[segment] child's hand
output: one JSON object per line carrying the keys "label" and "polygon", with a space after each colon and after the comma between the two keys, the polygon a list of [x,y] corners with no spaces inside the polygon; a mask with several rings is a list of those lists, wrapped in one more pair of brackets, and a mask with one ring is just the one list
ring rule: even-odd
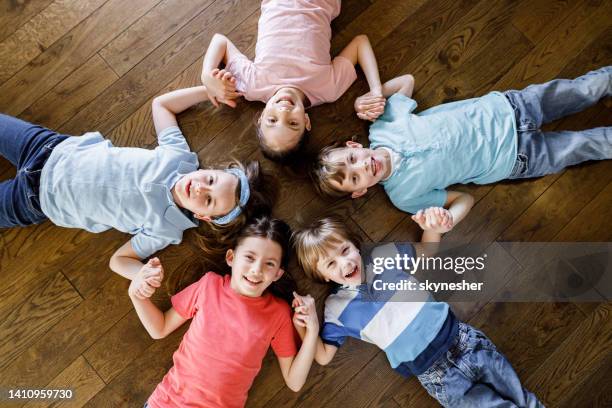
{"label": "child's hand", "polygon": [[360,96],[355,100],[354,107],[358,117],[364,120],[373,121],[383,114],[386,100],[380,92],[373,92],[372,91]]}
{"label": "child's hand", "polygon": [[207,89],[209,98],[211,102],[215,107],[219,107],[219,103],[223,103],[233,108],[237,107],[235,100],[242,95],[236,91],[236,80],[232,73],[223,69],[214,68],[210,73],[202,73],[202,81]]}
{"label": "child's hand", "polygon": [[419,210],[416,214],[411,217],[424,231],[430,231],[438,233],[445,233],[451,230],[454,226],[452,213],[446,209],[441,207],[430,207],[423,210]]}
{"label": "child's hand", "polygon": [[151,297],[154,293],[156,289],[160,287],[164,276],[163,267],[158,258],[152,258],[144,265],[142,267],[131,283],[128,291],[130,296],[140,299],[145,299]]}
{"label": "child's hand", "polygon": [[310,295],[302,296],[293,291],[294,299],[292,303],[295,313],[293,319],[294,324],[298,327],[306,328],[307,331],[312,331],[318,334],[319,327],[319,323],[316,311],[316,306],[314,298]]}

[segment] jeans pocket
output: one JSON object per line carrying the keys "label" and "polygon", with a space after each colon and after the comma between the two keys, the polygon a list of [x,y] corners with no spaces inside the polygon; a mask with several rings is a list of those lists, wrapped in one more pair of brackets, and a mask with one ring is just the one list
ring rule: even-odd
{"label": "jeans pocket", "polygon": [[523,177],[527,173],[529,162],[528,156],[522,153],[518,153],[515,163],[509,177],[510,179]]}

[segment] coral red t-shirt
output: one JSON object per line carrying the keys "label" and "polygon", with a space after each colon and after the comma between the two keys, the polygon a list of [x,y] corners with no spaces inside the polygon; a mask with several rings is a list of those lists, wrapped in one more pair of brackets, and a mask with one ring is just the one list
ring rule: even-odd
{"label": "coral red t-shirt", "polygon": [[331,22],[340,12],[341,0],[263,0],[258,27],[258,35],[255,60],[251,61],[241,53],[231,49],[228,55],[227,69],[233,73],[237,80],[237,89],[244,93],[246,99],[266,102],[280,88],[286,86],[295,86],[305,93],[313,106],[323,103],[334,102],[347,90],[357,77],[354,65],[346,58],[338,56],[332,60],[330,56]]}
{"label": "coral red t-shirt", "polygon": [[171,301],[176,311],[185,318],[194,318],[173,358],[174,364],[149,398],[148,403],[151,408],[188,407],[243,407],[254,379],[260,369],[262,361],[270,345],[278,357],[291,357],[297,354],[298,337],[291,320],[291,310],[288,304],[268,293],[256,298],[246,297],[235,292],[230,286],[230,275],[222,276],[209,271],[198,281],[172,297]]}

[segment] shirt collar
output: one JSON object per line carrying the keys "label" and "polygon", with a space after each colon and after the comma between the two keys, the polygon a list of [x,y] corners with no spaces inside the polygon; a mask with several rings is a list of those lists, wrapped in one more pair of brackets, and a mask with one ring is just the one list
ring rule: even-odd
{"label": "shirt collar", "polygon": [[145,192],[150,195],[154,196],[154,200],[159,201],[164,209],[163,218],[181,230],[197,227],[198,225],[196,220],[185,215],[179,207],[175,203],[173,199],[169,188],[163,184],[149,183],[145,186]]}

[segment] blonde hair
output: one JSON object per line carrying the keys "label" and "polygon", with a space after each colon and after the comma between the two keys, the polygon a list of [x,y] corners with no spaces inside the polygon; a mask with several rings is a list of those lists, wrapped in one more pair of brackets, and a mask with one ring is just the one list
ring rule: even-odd
{"label": "blonde hair", "polygon": [[357,247],[359,247],[359,239],[350,231],[346,227],[344,223],[335,217],[326,217],[315,221],[308,226],[297,230],[293,234],[292,239],[293,245],[297,255],[299,264],[310,279],[325,282],[325,278],[317,268],[317,264],[322,257],[326,256],[329,250],[347,241],[351,242]]}
{"label": "blonde hair", "polygon": [[339,141],[329,146],[324,147],[319,153],[313,164],[309,173],[316,189],[319,194],[338,198],[350,195],[350,193],[339,190],[331,183],[334,181],[341,185],[346,175],[346,164],[343,162],[332,162],[329,158],[333,152],[347,148],[340,145]]}

